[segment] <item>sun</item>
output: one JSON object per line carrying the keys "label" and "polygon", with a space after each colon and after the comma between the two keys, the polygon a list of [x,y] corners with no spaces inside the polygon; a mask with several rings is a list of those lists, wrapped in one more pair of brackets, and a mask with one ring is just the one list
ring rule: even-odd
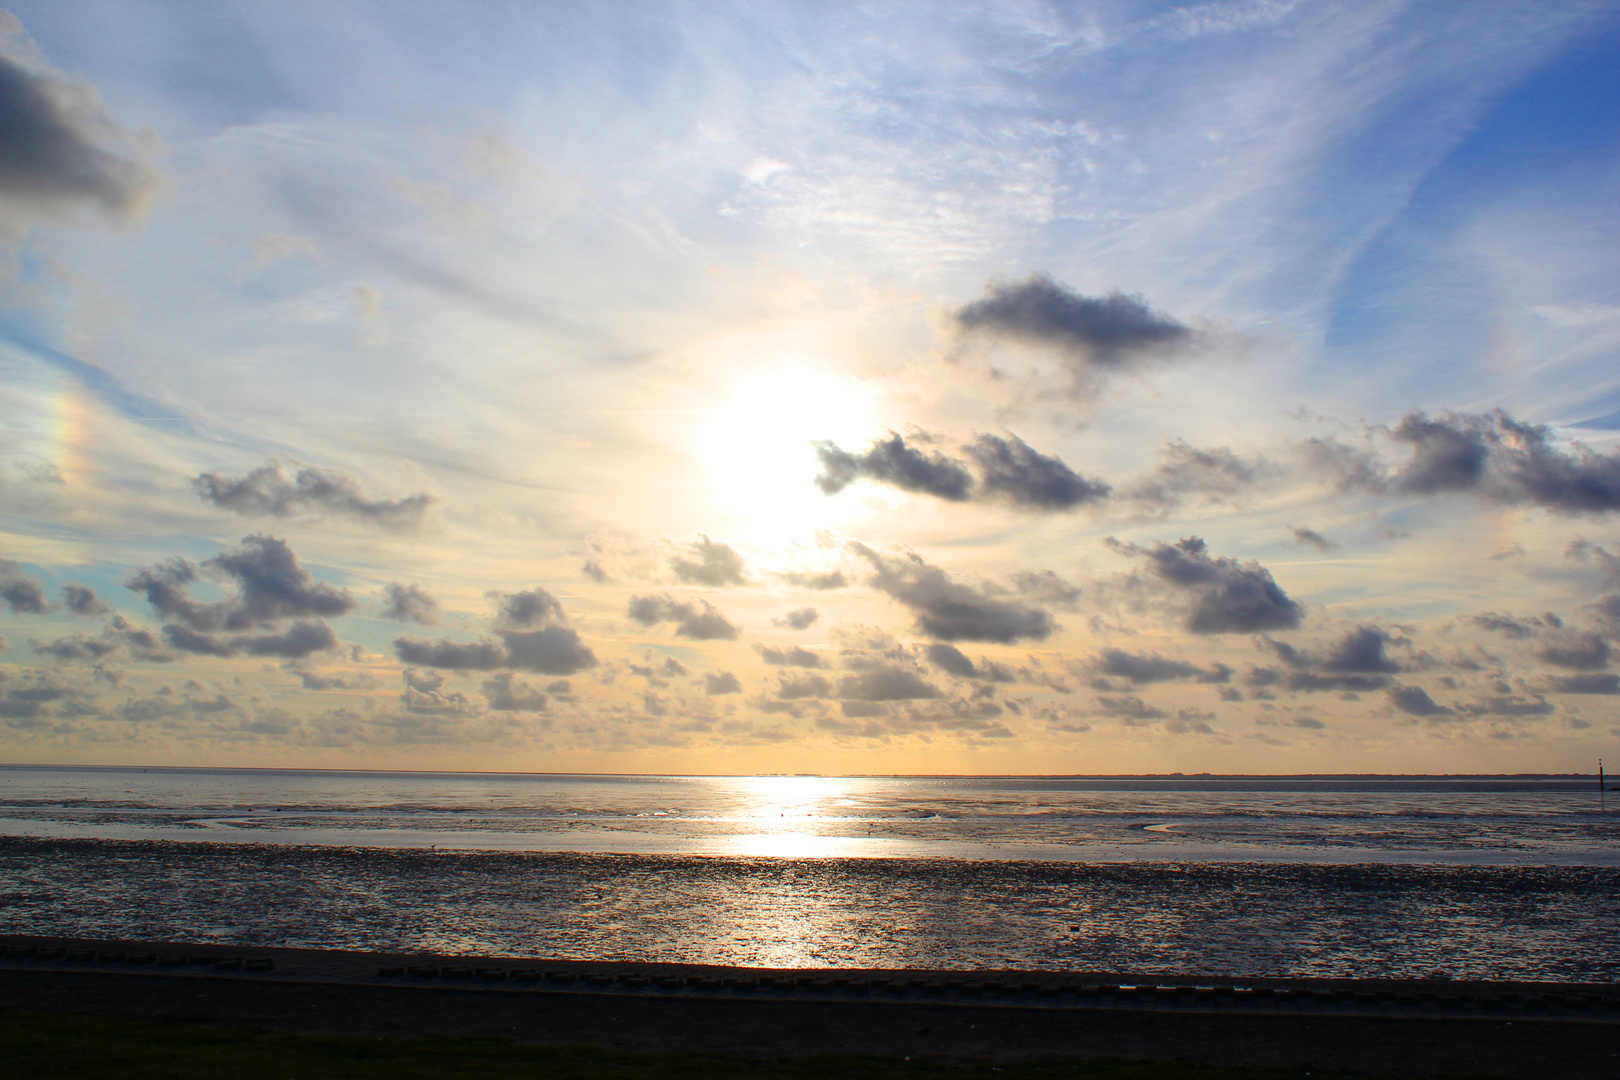
{"label": "sun", "polygon": [[786,542],[828,525],[840,512],[839,504],[815,486],[819,465],[815,444],[826,439],[845,445],[863,445],[871,436],[872,391],[858,379],[806,358],[773,361],[770,366],[731,378],[717,406],[703,411],[696,434],[698,457],[708,478],[717,509],[734,522],[732,535],[762,543]]}

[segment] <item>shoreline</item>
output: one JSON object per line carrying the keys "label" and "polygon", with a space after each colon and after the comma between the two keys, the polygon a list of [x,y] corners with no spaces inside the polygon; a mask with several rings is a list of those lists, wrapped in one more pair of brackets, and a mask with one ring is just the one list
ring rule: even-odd
{"label": "shoreline", "polygon": [[404,1037],[478,1035],[540,1044],[780,1058],[839,1053],[909,1056],[945,1064],[1109,1058],[1189,1061],[1218,1066],[1299,1065],[1408,1076],[1472,1072],[1516,1076],[1612,1076],[1620,1041],[1620,985],[1597,983],[1306,978],[1221,979],[1123,973],[914,969],[768,969],[703,965],[392,953],[0,935],[0,1007],[11,1013],[83,1013],[298,1032]]}

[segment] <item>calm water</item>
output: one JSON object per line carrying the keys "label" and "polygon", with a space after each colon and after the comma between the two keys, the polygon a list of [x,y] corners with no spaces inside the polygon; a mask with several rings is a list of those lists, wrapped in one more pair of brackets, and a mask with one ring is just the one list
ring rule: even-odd
{"label": "calm water", "polygon": [[1614,980],[1620,977],[1620,813],[1602,814],[1592,781],[1521,779],[963,779],[602,777],[0,767],[0,926],[9,931],[366,948],[799,966],[964,966],[1264,974],[1430,975]]}

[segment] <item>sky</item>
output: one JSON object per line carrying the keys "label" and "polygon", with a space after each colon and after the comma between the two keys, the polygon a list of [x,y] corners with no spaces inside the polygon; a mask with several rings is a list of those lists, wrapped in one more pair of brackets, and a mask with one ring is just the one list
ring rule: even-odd
{"label": "sky", "polygon": [[1620,50],[1620,2],[1242,0],[1208,3],[156,3],[50,0],[0,12],[0,761],[8,762],[707,773],[1574,772],[1620,756]]}

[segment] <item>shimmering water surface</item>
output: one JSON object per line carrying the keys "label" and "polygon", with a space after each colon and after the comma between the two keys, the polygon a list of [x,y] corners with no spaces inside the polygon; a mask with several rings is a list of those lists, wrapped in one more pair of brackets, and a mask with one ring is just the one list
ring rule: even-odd
{"label": "shimmering water surface", "polygon": [[0,928],[18,932],[548,956],[796,966],[957,966],[1189,972],[1620,979],[1620,813],[1603,813],[1595,783],[1576,779],[1300,778],[920,779],[789,777],[717,778],[84,769],[0,767]]}

